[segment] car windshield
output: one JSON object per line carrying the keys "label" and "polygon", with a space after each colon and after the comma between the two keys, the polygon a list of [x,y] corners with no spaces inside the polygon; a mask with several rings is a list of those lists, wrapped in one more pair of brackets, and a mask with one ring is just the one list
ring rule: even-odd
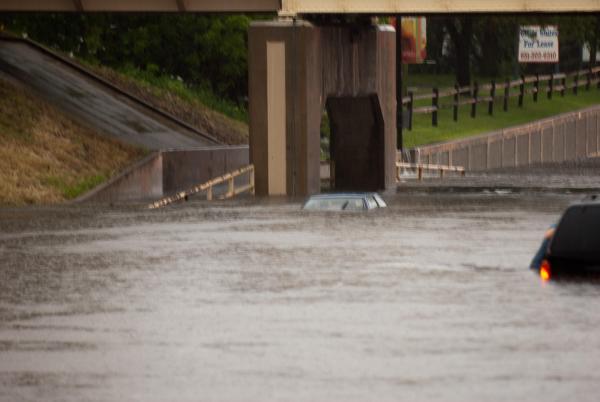
{"label": "car windshield", "polygon": [[565,213],[559,224],[551,244],[551,254],[557,256],[570,257],[596,261],[600,261],[600,205],[582,205],[569,208]]}
{"label": "car windshield", "polygon": [[362,197],[339,197],[333,198],[310,198],[304,206],[304,210],[314,210],[337,211],[344,210],[349,211],[364,210],[365,208]]}

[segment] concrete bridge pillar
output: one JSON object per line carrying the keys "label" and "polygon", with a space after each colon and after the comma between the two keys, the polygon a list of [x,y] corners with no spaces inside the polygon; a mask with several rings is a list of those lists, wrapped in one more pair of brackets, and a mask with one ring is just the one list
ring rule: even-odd
{"label": "concrete bridge pillar", "polygon": [[304,196],[320,192],[320,129],[323,110],[327,108],[332,128],[331,158],[335,161],[336,189],[361,191],[390,189],[395,185],[396,139],[396,121],[395,32],[391,27],[366,25],[316,26],[301,20],[290,21],[253,22],[249,30],[250,159],[255,166],[257,195],[277,195]]}

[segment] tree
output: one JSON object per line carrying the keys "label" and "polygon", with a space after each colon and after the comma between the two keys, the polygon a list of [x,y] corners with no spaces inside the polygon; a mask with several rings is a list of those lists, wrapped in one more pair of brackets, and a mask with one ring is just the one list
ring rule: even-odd
{"label": "tree", "polygon": [[31,38],[51,47],[87,60],[118,69],[131,67],[159,75],[168,75],[180,77],[189,85],[209,89],[220,97],[239,102],[247,96],[247,30],[251,19],[244,15],[151,14],[89,14],[43,13],[39,14],[2,14],[0,21],[15,33],[26,33]]}
{"label": "tree", "polygon": [[486,77],[499,77],[502,75],[510,74],[510,66],[516,57],[517,51],[517,39],[518,25],[516,17],[506,16],[482,16],[475,19],[474,24],[474,35],[476,44],[473,57],[477,60],[477,73]]}
{"label": "tree", "polygon": [[473,22],[472,17],[455,17],[446,19],[445,24],[446,29],[452,41],[455,59],[456,77],[458,84],[462,86],[466,85],[470,85],[471,79],[471,59],[473,39]]}

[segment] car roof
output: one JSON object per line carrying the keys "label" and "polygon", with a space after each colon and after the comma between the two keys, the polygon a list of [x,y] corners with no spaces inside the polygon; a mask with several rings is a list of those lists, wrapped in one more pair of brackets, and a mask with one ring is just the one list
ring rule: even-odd
{"label": "car roof", "polygon": [[362,198],[367,197],[374,196],[378,193],[370,192],[365,192],[363,193],[331,193],[319,194],[311,196],[310,198],[326,199],[329,198],[346,198],[350,197],[355,198]]}
{"label": "car roof", "polygon": [[584,198],[570,205],[570,206],[587,205],[600,205],[600,195],[594,194],[586,196]]}
{"label": "car roof", "polygon": [[[550,255],[557,257],[584,259],[585,258],[600,261],[600,251],[598,248],[598,228],[600,204],[600,196],[596,195],[590,195],[568,206],[562,215],[556,227],[556,231],[553,236],[548,251]],[[590,214],[585,214],[587,209]]]}
{"label": "car roof", "polygon": [[586,196],[580,200],[573,202],[567,206],[564,212],[572,208],[577,208],[591,206],[600,206],[600,195],[592,194],[594,195],[590,195]]}

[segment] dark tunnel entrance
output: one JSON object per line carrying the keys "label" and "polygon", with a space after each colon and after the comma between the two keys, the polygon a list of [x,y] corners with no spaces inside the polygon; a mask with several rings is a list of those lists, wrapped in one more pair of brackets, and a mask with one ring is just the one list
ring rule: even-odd
{"label": "dark tunnel entrance", "polygon": [[357,97],[329,97],[326,103],[326,108],[330,122],[330,141],[329,148],[331,164],[331,191],[377,191],[385,188],[385,158],[384,125],[383,118],[377,95]]}

